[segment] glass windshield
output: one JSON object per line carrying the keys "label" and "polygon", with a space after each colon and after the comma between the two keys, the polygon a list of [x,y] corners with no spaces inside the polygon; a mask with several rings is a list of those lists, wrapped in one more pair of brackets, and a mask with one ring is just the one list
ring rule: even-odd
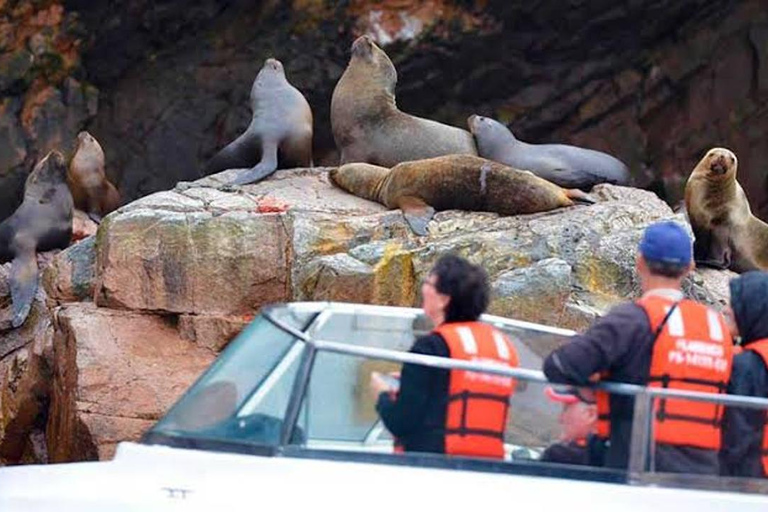
{"label": "glass windshield", "polygon": [[[304,344],[291,334],[277,327],[263,317],[258,317],[234,340],[205,373],[155,427],[152,431],[173,435],[232,440],[274,445],[278,443],[283,419]],[[275,317],[302,332],[315,316],[315,312],[284,308],[275,312]]]}

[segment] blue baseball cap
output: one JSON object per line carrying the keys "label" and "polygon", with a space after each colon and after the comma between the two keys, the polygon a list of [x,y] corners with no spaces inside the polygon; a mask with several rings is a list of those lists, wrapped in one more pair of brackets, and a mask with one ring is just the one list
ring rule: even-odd
{"label": "blue baseball cap", "polygon": [[653,224],[646,228],[639,246],[639,250],[646,262],[664,263],[684,267],[689,265],[692,259],[692,241],[686,230],[676,222],[670,221],[664,221]]}

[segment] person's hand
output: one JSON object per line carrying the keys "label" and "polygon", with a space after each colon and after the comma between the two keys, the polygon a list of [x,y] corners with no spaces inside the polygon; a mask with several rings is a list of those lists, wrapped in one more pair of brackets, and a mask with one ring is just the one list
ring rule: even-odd
{"label": "person's hand", "polygon": [[381,373],[376,371],[372,371],[370,378],[370,387],[372,391],[376,397],[384,392],[389,392],[394,391],[389,385],[382,377]]}

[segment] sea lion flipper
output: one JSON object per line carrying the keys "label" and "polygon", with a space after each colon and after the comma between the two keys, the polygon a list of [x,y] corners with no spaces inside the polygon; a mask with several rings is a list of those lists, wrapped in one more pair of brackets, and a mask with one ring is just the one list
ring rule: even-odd
{"label": "sea lion flipper", "polygon": [[10,288],[12,300],[12,310],[13,314],[12,323],[13,328],[17,328],[23,324],[27,317],[31,308],[37,288],[38,282],[38,272],[35,251],[24,251],[17,254],[12,262],[10,276]]}
{"label": "sea lion flipper", "polygon": [[732,258],[731,256],[730,235],[728,228],[721,226],[717,226],[712,231],[708,239],[708,245],[704,257],[698,263],[704,266],[708,266],[721,269],[726,269],[730,267]]}
{"label": "sea lion flipper", "polygon": [[236,177],[228,185],[243,185],[256,183],[266,178],[277,170],[278,162],[277,156],[278,146],[277,141],[269,140],[263,141],[262,156],[262,160],[254,167],[245,171],[240,171]]}
{"label": "sea lion flipper", "polygon": [[433,217],[435,213],[435,209],[427,204],[420,198],[412,196],[408,196],[398,199],[398,206],[402,211],[405,219],[414,233],[420,236],[427,236],[427,226],[429,222]]}
{"label": "sea lion flipper", "polygon": [[589,194],[579,189],[566,189],[566,194],[572,201],[581,203],[590,204],[596,204],[597,201]]}

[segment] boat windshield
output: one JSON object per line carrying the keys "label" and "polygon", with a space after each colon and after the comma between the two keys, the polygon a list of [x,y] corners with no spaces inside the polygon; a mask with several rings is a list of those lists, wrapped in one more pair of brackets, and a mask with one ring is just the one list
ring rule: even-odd
{"label": "boat windshield", "polygon": [[[535,464],[545,448],[558,440],[561,405],[546,398],[544,390],[548,383],[540,370],[543,358],[573,335],[572,331],[487,315],[481,319],[506,332],[516,347],[521,365],[516,369],[409,353],[415,338],[430,331],[430,324],[419,309],[335,303],[296,303],[265,308],[144,438],[148,442],[252,452],[256,446],[276,452],[312,451],[379,454],[393,454],[394,441],[378,417],[369,384],[371,372],[397,372],[404,362],[442,368],[461,368],[516,377],[517,389],[511,400],[504,439],[507,463]],[[745,405],[756,409],[768,407],[768,400],[688,392],[603,382],[598,386],[608,392],[636,396],[629,466],[627,481],[641,481],[640,475],[653,474],[653,405],[661,400],[714,400],[723,405]],[[768,487],[760,483],[761,492],[768,492]],[[739,484],[738,490],[755,488]]]}

